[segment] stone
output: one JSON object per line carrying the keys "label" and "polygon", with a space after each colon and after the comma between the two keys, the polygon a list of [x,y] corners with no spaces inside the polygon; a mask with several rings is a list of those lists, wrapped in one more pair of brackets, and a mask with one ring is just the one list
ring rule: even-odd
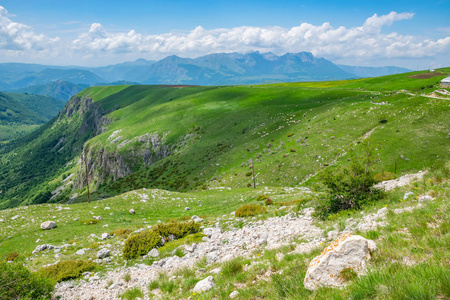
{"label": "stone", "polygon": [[37,238],[36,243],[39,243],[41,240],[42,239],[38,239]]}
{"label": "stone", "polygon": [[434,199],[430,196],[426,195],[422,196],[420,196],[418,200],[420,205],[421,204],[422,204],[429,201],[431,201]]}
{"label": "stone", "polygon": [[149,257],[155,257],[155,258],[160,256],[160,252],[155,248],[153,248],[148,254]]}
{"label": "stone", "polygon": [[375,251],[377,251],[377,247],[375,242],[372,240],[368,240],[368,248],[370,253],[371,251],[371,253]]}
{"label": "stone", "polygon": [[108,257],[110,254],[110,250],[105,248],[101,249],[101,250],[97,252],[97,258],[102,259]]}
{"label": "stone", "polygon": [[134,209],[130,209],[129,212],[131,214],[135,214],[135,210]]}
{"label": "stone", "polygon": [[328,287],[339,287],[344,285],[344,282],[339,277],[342,270],[350,268],[360,274],[365,271],[367,261],[370,257],[368,245],[368,240],[360,236],[345,233],[323,250],[321,254],[313,259],[309,265],[308,269],[305,276],[304,283],[305,288],[309,290],[315,290],[323,286]]}
{"label": "stone", "polygon": [[20,217],[20,215],[16,215],[12,217],[11,216],[11,220],[14,220]]}
{"label": "stone", "polygon": [[189,207],[185,207],[185,211],[189,211],[191,209]]}
{"label": "stone", "polygon": [[230,293],[229,297],[232,299],[236,298],[239,294],[239,292],[237,291],[232,291],[234,292]]}
{"label": "stone", "polygon": [[196,215],[195,215],[191,217],[191,221],[192,220],[196,223],[202,222],[205,220],[201,218]]}
{"label": "stone", "polygon": [[216,253],[217,252],[209,252],[211,253],[207,253],[206,257],[207,259],[207,263],[210,264],[218,260],[219,259]]}
{"label": "stone", "polygon": [[85,250],[83,249],[78,250],[75,254],[78,255],[84,255],[85,254]]}
{"label": "stone", "polygon": [[100,216],[93,216],[93,219],[100,220],[102,220],[102,217]]}
{"label": "stone", "polygon": [[327,237],[328,235],[328,239],[332,239],[333,240],[337,238],[339,234],[339,231],[337,230],[333,230],[329,232],[328,231]]}
{"label": "stone", "polygon": [[210,273],[217,274],[218,274],[223,270],[220,268],[216,268],[212,270],[211,269]]}
{"label": "stone", "polygon": [[101,236],[101,240],[104,240],[109,239],[112,237],[107,233],[103,233]]}
{"label": "stone", "polygon": [[220,228],[205,228],[203,231],[204,234],[209,238],[213,238],[214,236],[219,235],[222,233],[222,229]]}
{"label": "stone", "polygon": [[45,221],[47,222],[43,222],[40,226],[41,229],[45,230],[49,230],[57,227],[56,223],[53,221]]}
{"label": "stone", "polygon": [[191,245],[184,245],[184,249],[185,251],[190,253],[194,252],[195,248],[195,244]]}
{"label": "stone", "polygon": [[412,192],[408,192],[404,194],[403,199],[404,200],[406,200],[411,196],[415,194]]}
{"label": "stone", "polygon": [[50,249],[54,249],[54,246],[53,246],[49,244],[42,244],[44,245],[39,245],[35,248],[36,249],[32,251],[32,255],[33,254],[40,252],[44,250]]}
{"label": "stone", "polygon": [[204,292],[209,290],[213,288],[215,285],[214,279],[212,276],[208,276],[208,277],[198,282],[195,286],[193,290],[193,292],[198,293]]}

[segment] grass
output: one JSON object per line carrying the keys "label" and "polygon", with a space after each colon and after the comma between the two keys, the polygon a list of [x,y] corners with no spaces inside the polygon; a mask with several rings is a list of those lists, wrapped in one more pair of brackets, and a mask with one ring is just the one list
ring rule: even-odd
{"label": "grass", "polygon": [[121,299],[132,300],[139,298],[142,298],[144,295],[142,291],[137,287],[132,288],[127,290],[123,293],[120,296]]}

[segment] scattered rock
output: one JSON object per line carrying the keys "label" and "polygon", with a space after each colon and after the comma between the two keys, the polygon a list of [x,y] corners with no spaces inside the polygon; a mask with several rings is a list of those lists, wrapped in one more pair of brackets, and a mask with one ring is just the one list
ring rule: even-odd
{"label": "scattered rock", "polygon": [[81,249],[77,251],[74,253],[77,255],[84,255],[85,254],[85,250],[83,249]]}
{"label": "scattered rock", "polygon": [[376,243],[372,240],[368,240],[368,248],[369,252],[372,252],[370,253],[377,251],[378,247],[377,249]]}
{"label": "scattered rock", "polygon": [[189,211],[191,209],[189,207],[185,207],[185,211]]}
{"label": "scattered rock", "polygon": [[53,221],[45,221],[47,222],[43,222],[40,226],[41,229],[45,230],[49,230],[57,227],[56,223]]}
{"label": "scattered rock", "polygon": [[230,293],[229,297],[232,299],[236,298],[239,294],[239,292],[237,291],[232,291],[234,292]]}
{"label": "scattered rock", "polygon": [[414,174],[409,174],[405,175],[393,180],[384,181],[374,185],[375,188],[379,188],[388,191],[398,187],[404,186],[408,184],[413,181],[420,180],[424,177],[423,176],[428,172],[424,171],[426,172],[419,171],[418,173]]}
{"label": "scattered rock", "polygon": [[148,254],[149,257],[158,257],[160,256],[160,252],[155,248],[151,250]]}
{"label": "scattered rock", "polygon": [[14,220],[20,217],[19,215],[14,215],[16,216],[11,217],[11,220]]}
{"label": "scattered rock", "polygon": [[101,236],[101,240],[104,240],[109,239],[112,237],[107,233],[103,233]]}
{"label": "scattered rock", "polygon": [[130,209],[129,212],[131,214],[135,214],[135,210],[134,209]]}
{"label": "scattered rock", "polygon": [[419,204],[422,204],[429,201],[431,201],[434,199],[430,196],[426,195],[422,196],[420,196],[418,200]]}
{"label": "scattered rock", "polygon": [[93,219],[100,220],[102,220],[102,217],[100,216],[93,216]]}
{"label": "scattered rock", "polygon": [[192,292],[199,293],[210,290],[211,289],[215,286],[214,278],[212,276],[208,276],[208,277],[198,282],[195,286]]}
{"label": "scattered rock", "polygon": [[403,199],[404,200],[408,199],[410,196],[414,195],[414,193],[412,192],[408,192],[404,194]]}
{"label": "scattered rock", "polygon": [[97,258],[102,259],[108,257],[110,254],[110,250],[105,248],[101,249],[101,250],[97,252]]}
{"label": "scattered rock", "polygon": [[335,287],[343,286],[344,282],[340,278],[341,271],[349,267],[358,273],[360,273],[366,269],[366,262],[370,257],[368,246],[368,240],[360,236],[352,236],[351,234],[345,233],[323,250],[321,254],[312,260],[308,268],[304,281],[305,288],[309,290],[315,290],[322,286]]}
{"label": "scattered rock", "polygon": [[39,245],[35,248],[36,249],[32,251],[32,255],[33,254],[40,252],[44,250],[50,249],[54,249],[55,247],[49,244],[42,244],[44,245]]}
{"label": "scattered rock", "polygon": [[202,222],[205,220],[201,218],[196,215],[195,215],[191,217],[191,221],[192,220],[196,223]]}

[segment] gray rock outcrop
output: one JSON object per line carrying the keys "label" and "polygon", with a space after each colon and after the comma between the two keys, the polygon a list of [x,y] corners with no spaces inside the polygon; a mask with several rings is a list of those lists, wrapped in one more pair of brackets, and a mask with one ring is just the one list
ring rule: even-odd
{"label": "gray rock outcrop", "polygon": [[198,293],[204,292],[209,290],[213,288],[215,285],[214,279],[212,276],[208,276],[208,277],[198,282],[195,286],[193,290],[193,292]]}
{"label": "gray rock outcrop", "polygon": [[40,226],[41,229],[45,230],[49,230],[57,227],[56,223],[53,221],[45,221],[47,222],[43,222]]}

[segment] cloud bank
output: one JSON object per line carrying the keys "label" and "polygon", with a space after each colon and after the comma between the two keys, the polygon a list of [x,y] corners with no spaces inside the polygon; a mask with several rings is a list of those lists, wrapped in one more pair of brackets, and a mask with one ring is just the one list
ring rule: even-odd
{"label": "cloud bank", "polygon": [[365,59],[428,58],[450,52],[450,36],[437,40],[425,39],[417,36],[403,35],[394,32],[384,33],[381,28],[391,26],[394,22],[413,19],[414,14],[393,12],[379,16],[375,14],[368,18],[360,27],[334,27],[328,22],[318,25],[306,23],[291,28],[275,27],[257,27],[245,26],[230,28],[205,29],[199,26],[188,32],[175,32],[156,35],[144,35],[132,30],[126,33],[109,32],[99,23],[93,23],[88,31],[81,34],[73,41],[62,43],[58,37],[51,38],[41,34],[35,34],[29,26],[13,22],[8,18],[6,10],[0,6],[0,53],[36,55],[44,51],[56,56],[62,53],[69,57],[82,59],[82,57],[93,60],[108,57],[143,57],[149,59],[157,59],[174,54],[186,57],[194,57],[211,53],[226,52],[270,51],[279,54],[304,51],[312,52],[316,56],[333,60],[352,59]]}

